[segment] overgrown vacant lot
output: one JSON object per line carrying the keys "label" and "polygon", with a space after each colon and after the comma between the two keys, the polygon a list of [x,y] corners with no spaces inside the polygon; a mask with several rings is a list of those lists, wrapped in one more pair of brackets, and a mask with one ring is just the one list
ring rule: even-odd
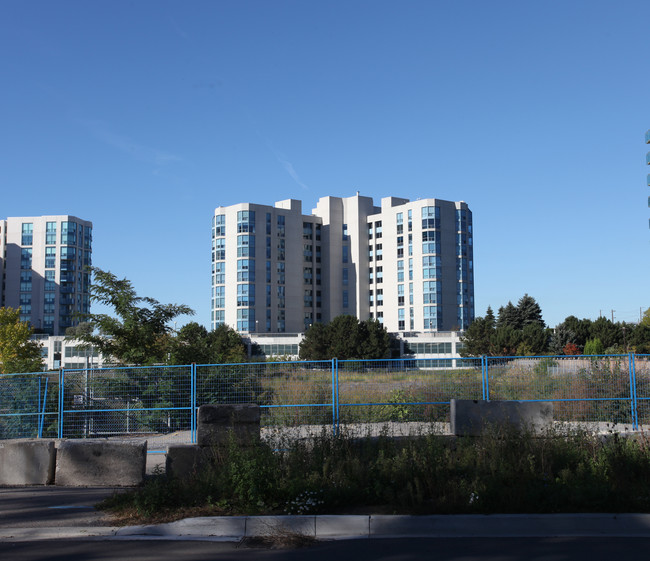
{"label": "overgrown vacant lot", "polygon": [[191,516],[261,514],[365,513],[402,514],[613,512],[650,512],[650,446],[644,435],[635,439],[612,435],[606,440],[583,431],[534,437],[524,433],[494,431],[480,438],[454,438],[433,434],[397,439],[384,436],[377,438],[354,438],[324,435],[310,440],[283,443],[275,449],[263,444],[242,449],[233,443],[226,448],[212,451],[213,463],[190,477],[176,480],[161,473],[150,478],[142,488],[116,495],[100,505],[126,523],[171,520]]}

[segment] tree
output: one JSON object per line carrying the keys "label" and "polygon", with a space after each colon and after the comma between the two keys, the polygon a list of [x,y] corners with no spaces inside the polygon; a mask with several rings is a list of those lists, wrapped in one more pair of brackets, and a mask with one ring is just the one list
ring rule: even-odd
{"label": "tree", "polygon": [[527,326],[532,324],[541,326],[541,328],[545,328],[546,326],[542,318],[542,312],[541,308],[534,298],[525,293],[518,302],[517,309],[520,327],[523,329]]}
{"label": "tree", "polygon": [[390,358],[392,341],[391,336],[380,322],[371,319],[361,322],[355,317],[348,314],[335,317],[329,324],[313,324],[306,332],[300,347],[299,355],[302,360],[328,360],[335,357],[341,360],[352,359],[375,359]]}
{"label": "tree", "polygon": [[576,336],[574,332],[566,327],[565,323],[560,323],[555,328],[550,338],[549,348],[552,353],[557,355],[568,354],[577,354],[574,352],[570,353],[566,353],[565,350],[569,345],[573,345],[578,349],[577,345],[575,344]]}
{"label": "tree", "polygon": [[313,323],[305,333],[304,337],[300,344],[299,351],[299,358],[303,360],[327,360],[331,358],[329,351],[329,331],[325,324],[319,323]]}
{"label": "tree", "polygon": [[90,288],[91,301],[96,302],[113,309],[117,318],[104,314],[87,314],[83,318],[93,326],[93,332],[79,335],[78,338],[94,346],[106,357],[110,356],[123,363],[139,365],[166,362],[170,344],[170,322],[180,315],[193,315],[194,311],[186,305],[170,304],[162,304],[153,298],[137,296],[131,282],[126,279],[118,279],[113,273],[92,267],[94,278]]}
{"label": "tree", "polygon": [[517,330],[521,328],[520,313],[510,300],[505,307],[500,307],[498,311],[498,317],[496,325],[497,328],[504,327],[509,327]]}
{"label": "tree", "polygon": [[494,322],[494,315],[490,320],[489,313],[492,309],[488,308],[488,312],[485,317],[477,317],[463,334],[461,340],[463,345],[460,351],[461,356],[466,357],[487,355],[492,354],[492,339],[495,333]]}
{"label": "tree", "polygon": [[30,339],[32,330],[28,324],[20,321],[20,310],[6,307],[1,307],[0,312],[0,373],[7,374],[33,372],[41,371],[43,367],[40,344]]}
{"label": "tree", "polygon": [[603,354],[604,350],[604,346],[600,339],[596,338],[595,339],[591,339],[586,342],[584,348],[584,355],[599,355]]}
{"label": "tree", "polygon": [[[600,317],[591,324],[590,333],[590,339],[599,339],[602,343],[604,351],[606,349],[613,351],[617,350],[617,347],[623,343],[623,333],[620,325],[614,323],[610,320],[604,317]],[[585,350],[585,354],[588,354]]]}
{"label": "tree", "polygon": [[574,337],[571,342],[575,343],[580,349],[584,348],[586,341],[590,338],[591,326],[592,322],[588,319],[579,319],[575,316],[572,315],[567,317],[561,325],[569,331],[573,333]]}

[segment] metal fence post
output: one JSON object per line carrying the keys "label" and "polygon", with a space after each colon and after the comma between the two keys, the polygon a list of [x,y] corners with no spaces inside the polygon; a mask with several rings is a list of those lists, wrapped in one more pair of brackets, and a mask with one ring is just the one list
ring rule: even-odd
{"label": "metal fence post", "polygon": [[190,366],[190,381],[191,389],[190,402],[191,414],[190,418],[191,430],[191,443],[196,444],[197,421],[196,414],[197,390],[196,377],[196,363],[192,362]]}
{"label": "metal fence post", "polygon": [[630,390],[631,406],[631,410],[633,425],[633,430],[638,430],[638,422],[637,399],[636,386],[635,363],[635,356],[632,352],[628,354],[629,376]]}
{"label": "metal fence post", "polygon": [[332,357],[331,362],[331,381],[332,403],[332,422],[333,434],[336,435],[338,431],[338,408],[337,401],[338,403],[337,359]]}
{"label": "metal fence post", "polygon": [[60,368],[59,371],[59,380],[58,403],[58,439],[63,438],[63,413],[64,391],[64,369]]}

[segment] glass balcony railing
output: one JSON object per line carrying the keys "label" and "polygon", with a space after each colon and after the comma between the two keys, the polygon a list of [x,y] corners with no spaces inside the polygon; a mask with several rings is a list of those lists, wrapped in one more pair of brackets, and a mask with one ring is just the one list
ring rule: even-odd
{"label": "glass balcony railing", "polygon": [[647,132],[646,130],[645,136],[646,144],[650,144],[650,130],[648,130]]}
{"label": "glass balcony railing", "polygon": [[650,164],[650,153],[649,151],[646,155],[646,162],[649,166]]}

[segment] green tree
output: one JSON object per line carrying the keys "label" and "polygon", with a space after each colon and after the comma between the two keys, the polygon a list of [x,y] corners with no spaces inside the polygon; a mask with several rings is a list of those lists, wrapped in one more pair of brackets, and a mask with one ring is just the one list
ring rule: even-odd
{"label": "green tree", "polygon": [[[473,321],[465,332],[461,335],[461,341],[463,345],[460,351],[461,356],[466,357],[489,355],[493,353],[492,341],[495,332],[494,323],[494,316],[490,319],[489,314],[487,313],[485,317],[478,317]],[[489,307],[487,312],[492,312]]]}
{"label": "green tree", "polygon": [[623,342],[623,334],[621,326],[604,317],[600,317],[591,324],[590,333],[590,339],[600,339],[605,350],[609,350],[611,352],[616,352]]}
{"label": "green tree", "polygon": [[519,324],[522,329],[531,324],[541,326],[543,329],[546,325],[542,318],[542,312],[541,308],[534,298],[525,293],[518,301],[517,310],[519,318]]}
{"label": "green tree", "polygon": [[300,347],[299,355],[302,360],[328,360],[335,357],[341,360],[354,359],[375,359],[390,358],[393,341],[383,325],[376,320],[367,320],[361,323],[356,317],[349,315],[336,316],[329,324],[313,324],[306,332]]}
{"label": "green tree", "polygon": [[43,367],[40,344],[30,339],[33,329],[26,323],[20,321],[20,310],[2,306],[0,310],[0,374],[36,372],[41,371]]}
{"label": "green tree", "polygon": [[507,305],[499,308],[498,312],[498,316],[496,324],[496,328],[509,327],[517,330],[521,328],[521,318],[518,309],[509,301]]}
{"label": "green tree", "polygon": [[327,360],[331,358],[329,348],[330,348],[329,339],[329,331],[326,325],[321,323],[313,323],[305,333],[304,337],[300,344],[299,351],[299,358],[303,360]]}
{"label": "green tree", "polygon": [[597,338],[591,339],[586,342],[584,348],[584,355],[602,355],[604,352],[604,346],[601,340]]}
{"label": "green tree", "polygon": [[588,319],[579,319],[575,316],[571,315],[566,318],[562,324],[567,330],[573,333],[574,338],[571,342],[575,343],[580,349],[583,349],[586,342],[591,336],[591,327],[592,321]]}
{"label": "green tree", "polygon": [[87,314],[83,318],[93,326],[93,332],[79,335],[79,339],[88,343],[96,348],[106,357],[111,357],[125,364],[143,365],[166,361],[170,346],[170,322],[180,315],[193,315],[194,311],[186,305],[170,304],[162,304],[153,298],[137,296],[131,282],[126,279],[118,279],[113,273],[97,268],[92,268],[94,278],[90,288],[91,301],[113,309],[116,317],[105,314]]}
{"label": "green tree", "polygon": [[549,336],[549,332],[538,323],[528,323],[522,330],[522,341],[518,347],[517,354],[528,356],[538,356],[546,353],[548,349]]}
{"label": "green tree", "polygon": [[549,348],[551,352],[556,355],[560,355],[565,354],[565,350],[569,344],[575,345],[576,337],[575,333],[567,327],[564,323],[560,323],[555,328],[550,338]]}

